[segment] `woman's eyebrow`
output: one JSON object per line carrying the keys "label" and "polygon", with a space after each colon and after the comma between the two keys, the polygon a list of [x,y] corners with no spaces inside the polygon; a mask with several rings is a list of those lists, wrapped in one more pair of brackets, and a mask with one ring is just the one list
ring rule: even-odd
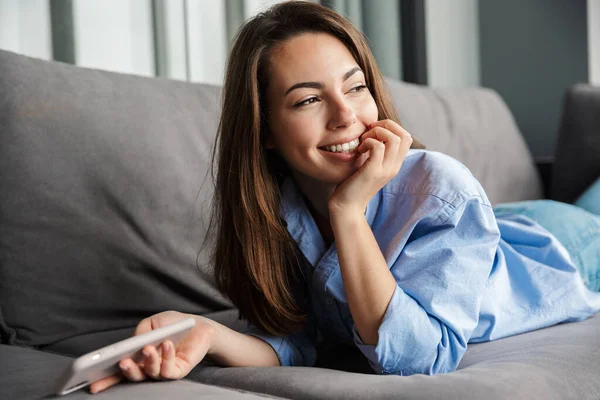
{"label": "woman's eyebrow", "polygon": [[[322,89],[324,86],[324,84],[319,82],[302,82],[293,85],[287,90],[284,96],[286,96],[292,91],[296,89],[303,88],[307,88]],[[355,73],[359,71],[363,72],[360,67],[355,67],[346,72],[343,76],[343,81],[347,80]]]}

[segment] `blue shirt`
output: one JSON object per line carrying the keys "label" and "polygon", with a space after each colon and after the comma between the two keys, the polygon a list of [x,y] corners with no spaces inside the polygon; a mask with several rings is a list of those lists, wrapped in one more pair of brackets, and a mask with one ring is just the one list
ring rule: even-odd
{"label": "blue shirt", "polygon": [[455,371],[469,343],[488,341],[564,322],[582,320],[600,310],[600,294],[587,290],[567,251],[551,233],[529,218],[519,214],[496,216],[483,188],[466,167],[452,157],[433,151],[411,149],[398,174],[371,199],[366,210],[366,218],[397,284],[378,331],[377,346],[364,344],[357,332],[346,299],[335,243],[328,247],[305,203],[302,195],[290,178],[282,186],[281,214],[304,259],[303,270],[308,290],[307,307],[308,316],[302,331],[285,337],[269,336],[252,325],[247,333],[263,339],[273,347],[282,366],[313,366],[316,359],[315,343],[317,338],[356,345],[367,358],[375,371],[384,374],[408,375],[418,373],[431,374]]}

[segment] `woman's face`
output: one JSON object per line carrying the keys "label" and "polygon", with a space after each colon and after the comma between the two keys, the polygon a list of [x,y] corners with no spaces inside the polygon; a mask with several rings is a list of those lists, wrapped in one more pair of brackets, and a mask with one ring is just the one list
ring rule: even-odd
{"label": "woman's face", "polygon": [[367,129],[368,124],[377,120],[378,112],[374,99],[366,86],[365,76],[352,55],[342,42],[331,35],[320,33],[307,33],[290,39],[272,52],[268,68],[268,81],[267,95],[270,135],[266,143],[267,148],[275,150],[287,162],[296,179],[315,180],[325,183],[338,184],[347,178],[363,164],[368,155],[358,153],[355,149],[361,136]]}

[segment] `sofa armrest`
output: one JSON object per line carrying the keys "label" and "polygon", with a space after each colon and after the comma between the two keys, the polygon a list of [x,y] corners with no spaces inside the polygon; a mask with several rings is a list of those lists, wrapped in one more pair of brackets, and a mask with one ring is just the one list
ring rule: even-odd
{"label": "sofa armrest", "polygon": [[554,164],[554,157],[545,157],[543,158],[536,158],[535,163],[541,180],[543,193],[543,198],[549,198],[550,194],[550,190],[552,179],[552,175]]}
{"label": "sofa armrest", "polygon": [[555,161],[552,167],[550,190],[548,198],[562,202],[573,203],[600,175],[600,87],[583,84],[577,84],[568,88],[564,97],[562,115],[555,152]]}

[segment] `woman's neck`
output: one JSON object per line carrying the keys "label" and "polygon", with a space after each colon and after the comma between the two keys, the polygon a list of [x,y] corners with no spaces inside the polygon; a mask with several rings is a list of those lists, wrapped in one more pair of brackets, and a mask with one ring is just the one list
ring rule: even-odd
{"label": "woman's neck", "polygon": [[299,189],[307,201],[307,206],[313,217],[323,237],[329,246],[334,240],[332,229],[329,222],[328,201],[336,186],[335,184],[323,183],[298,174],[293,174],[294,180]]}

